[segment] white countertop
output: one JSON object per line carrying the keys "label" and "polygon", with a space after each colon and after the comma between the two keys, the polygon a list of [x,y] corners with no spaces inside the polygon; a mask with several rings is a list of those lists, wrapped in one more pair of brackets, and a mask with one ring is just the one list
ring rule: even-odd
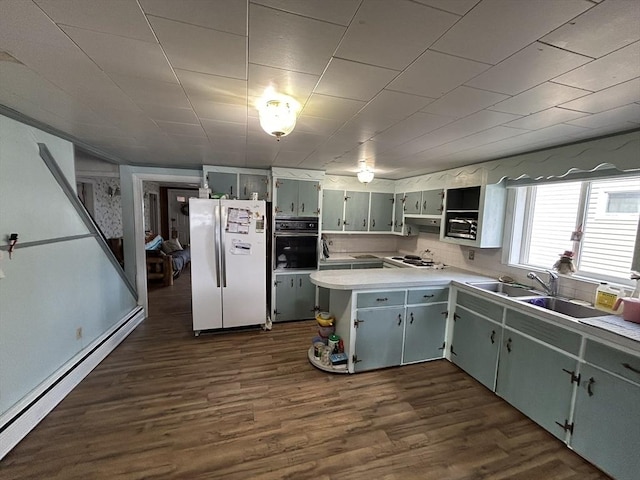
{"label": "white countertop", "polygon": [[451,267],[443,269],[415,269],[409,268],[387,269],[345,270],[329,270],[313,272],[310,276],[312,283],[321,287],[337,290],[358,290],[388,288],[404,288],[447,284],[453,280],[461,282],[486,281],[491,279],[481,275]]}
{"label": "white countertop", "polygon": [[396,251],[388,252],[335,252],[337,253],[330,252],[329,258],[320,260],[320,265],[329,265],[333,263],[358,263],[360,262],[365,263],[369,262],[380,261],[387,257],[401,255]]}

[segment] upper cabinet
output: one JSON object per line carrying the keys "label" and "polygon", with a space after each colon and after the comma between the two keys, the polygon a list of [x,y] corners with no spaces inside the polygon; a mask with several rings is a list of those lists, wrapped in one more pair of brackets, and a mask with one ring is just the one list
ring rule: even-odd
{"label": "upper cabinet", "polygon": [[443,222],[439,237],[442,241],[480,248],[496,248],[501,247],[502,243],[504,219],[506,206],[506,189],[504,184],[489,185],[447,189],[445,197],[445,208]]}
{"label": "upper cabinet", "polygon": [[269,200],[268,189],[269,179],[267,175],[244,174],[239,174],[239,193],[238,198],[242,200],[250,200],[253,193],[258,193],[258,200]]}
{"label": "upper cabinet", "polygon": [[259,200],[270,201],[270,193],[269,189],[270,177],[268,171],[264,171],[251,169],[237,169],[225,167],[212,167],[204,166],[203,171],[204,177],[212,195],[226,195],[231,199],[250,200],[253,193],[257,193]]}
{"label": "upper cabinet", "polygon": [[370,193],[366,192],[347,191],[345,197],[345,217],[343,222],[345,231],[354,232],[365,232],[369,230],[368,225]]}
{"label": "upper cabinet", "polygon": [[[322,231],[327,232],[356,232],[394,233],[394,193],[387,193],[324,189],[322,196],[323,200],[322,207]],[[400,219],[403,213],[400,211]]]}
{"label": "upper cabinet", "polygon": [[391,232],[393,225],[394,195],[393,193],[371,193],[369,223],[369,231],[378,232]]}
{"label": "upper cabinet", "polygon": [[314,181],[285,179],[277,179],[275,183],[276,193],[276,207],[275,209],[276,215],[305,216],[316,216],[319,214],[318,201],[320,187],[318,182]]}

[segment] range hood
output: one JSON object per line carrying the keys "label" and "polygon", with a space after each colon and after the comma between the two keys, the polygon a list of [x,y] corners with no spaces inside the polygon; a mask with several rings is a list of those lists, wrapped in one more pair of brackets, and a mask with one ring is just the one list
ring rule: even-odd
{"label": "range hood", "polygon": [[439,229],[441,225],[441,216],[411,215],[405,215],[404,218],[405,223],[417,226],[424,227],[429,227]]}

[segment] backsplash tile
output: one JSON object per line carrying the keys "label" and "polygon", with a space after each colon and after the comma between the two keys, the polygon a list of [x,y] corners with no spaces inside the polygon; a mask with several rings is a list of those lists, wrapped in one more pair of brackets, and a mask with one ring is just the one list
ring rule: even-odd
{"label": "backsplash tile", "polygon": [[393,252],[397,251],[397,241],[398,237],[390,235],[364,235],[334,234],[324,234],[327,241],[330,253],[369,252]]}

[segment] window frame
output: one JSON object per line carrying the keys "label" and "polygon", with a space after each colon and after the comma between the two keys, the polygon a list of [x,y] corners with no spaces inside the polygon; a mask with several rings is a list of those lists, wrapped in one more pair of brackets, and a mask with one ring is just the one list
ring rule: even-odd
{"label": "window frame", "polygon": [[[507,202],[507,212],[511,212],[505,219],[504,239],[502,257],[502,263],[510,267],[540,272],[552,269],[522,263],[521,259],[525,257],[530,246],[529,238],[525,233],[531,229],[532,213],[532,207],[535,203],[535,187],[551,183],[568,183],[581,182],[580,198],[576,216],[576,227],[585,225],[588,212],[588,205],[592,182],[603,180],[612,180],[611,176],[605,176],[601,178],[589,176],[585,178],[557,179],[552,181],[528,182],[522,184],[518,182],[508,185]],[[584,272],[579,269],[580,258],[583,242],[573,242],[576,262],[576,272],[569,277],[580,280],[594,282],[607,282],[627,287],[634,287],[634,282],[629,278],[614,277],[606,275],[595,275],[591,272]],[[640,269],[640,220],[639,218],[634,249],[630,271]],[[638,172],[630,172],[630,174],[615,176],[615,179],[622,179],[626,177],[639,177]],[[621,215],[615,212],[610,215]]]}

